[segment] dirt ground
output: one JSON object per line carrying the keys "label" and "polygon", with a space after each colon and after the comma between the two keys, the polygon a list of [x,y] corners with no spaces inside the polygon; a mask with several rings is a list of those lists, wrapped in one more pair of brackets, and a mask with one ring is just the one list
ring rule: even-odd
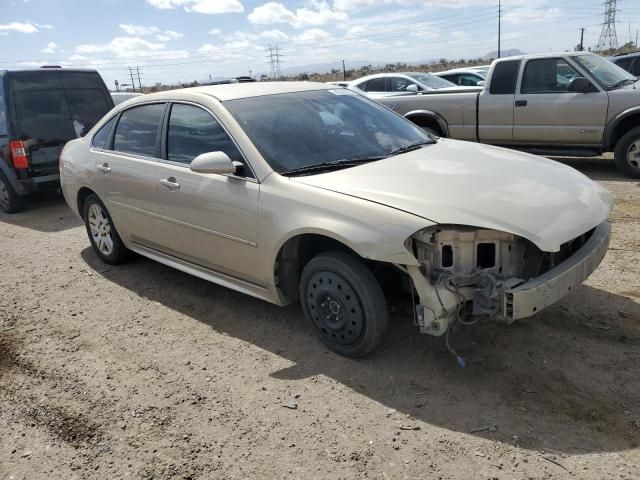
{"label": "dirt ground", "polygon": [[640,479],[640,183],[619,176],[609,161],[578,159],[566,161],[600,182],[616,195],[611,248],[600,268],[586,283],[558,305],[512,327],[486,323],[463,329],[452,340],[469,364],[460,369],[439,339],[420,335],[408,316],[395,314],[385,348],[372,358],[356,361],[331,354],[315,339],[298,306],[282,309],[140,258],[116,268],[101,263],[91,250],[84,229],[59,197],[38,197],[23,214],[0,216],[0,479],[342,479],[540,479],[547,478]]}

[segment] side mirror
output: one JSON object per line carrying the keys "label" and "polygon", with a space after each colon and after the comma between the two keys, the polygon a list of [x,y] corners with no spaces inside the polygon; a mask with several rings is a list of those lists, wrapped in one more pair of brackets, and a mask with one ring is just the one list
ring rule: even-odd
{"label": "side mirror", "polygon": [[411,84],[407,86],[406,91],[409,92],[417,93],[419,89],[418,90],[418,86],[414,84]]}
{"label": "side mirror", "polygon": [[479,86],[483,86],[485,85],[485,81],[483,80],[479,81],[478,81],[476,85]]}
{"label": "side mirror", "polygon": [[591,91],[591,83],[586,78],[582,77],[576,77],[569,82],[568,89],[569,92],[578,93],[586,93]]}
{"label": "side mirror", "polygon": [[223,151],[218,151],[214,152],[207,152],[196,157],[190,164],[190,170],[197,173],[214,174],[232,174],[236,173],[236,167],[228,156]]}

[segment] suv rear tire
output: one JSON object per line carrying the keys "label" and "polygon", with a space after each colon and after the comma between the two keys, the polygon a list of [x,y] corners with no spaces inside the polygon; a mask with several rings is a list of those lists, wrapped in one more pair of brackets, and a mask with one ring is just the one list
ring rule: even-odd
{"label": "suv rear tire", "polygon": [[344,252],[335,251],[321,254],[313,258],[305,267],[302,273],[300,283],[300,300],[305,316],[312,324],[315,332],[322,342],[331,350],[341,355],[356,358],[371,354],[382,344],[388,325],[388,310],[384,294],[376,278],[363,262],[354,256]]}
{"label": "suv rear tire", "polygon": [[635,127],[623,135],[617,142],[614,155],[616,166],[625,176],[636,179],[640,178],[640,127]]}
{"label": "suv rear tire", "polygon": [[95,252],[101,260],[108,264],[114,265],[125,262],[131,254],[122,241],[115,227],[111,217],[105,206],[96,195],[90,194],[85,200],[83,206],[83,217],[85,221],[86,230],[93,248]]}
{"label": "suv rear tire", "polygon": [[25,199],[16,192],[7,178],[4,173],[0,172],[0,209],[5,213],[10,214],[19,212],[23,210],[25,205]]}

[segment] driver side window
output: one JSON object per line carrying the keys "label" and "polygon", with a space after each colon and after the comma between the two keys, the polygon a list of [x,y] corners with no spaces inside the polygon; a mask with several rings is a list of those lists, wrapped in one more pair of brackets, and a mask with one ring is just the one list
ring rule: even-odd
{"label": "driver side window", "polygon": [[[183,104],[172,104],[167,133],[167,143],[166,147],[167,157],[169,161],[188,164],[198,155],[209,152],[221,151],[227,154],[231,160],[245,164],[245,160],[233,141],[220,124],[210,113],[196,106]],[[250,169],[245,168],[240,176],[251,176]]]}
{"label": "driver side window", "polygon": [[521,93],[526,94],[561,93],[565,93],[569,92],[569,85],[573,79],[582,76],[570,65],[564,60],[560,58],[553,58],[549,59],[541,59],[531,60],[526,64],[522,80]]}

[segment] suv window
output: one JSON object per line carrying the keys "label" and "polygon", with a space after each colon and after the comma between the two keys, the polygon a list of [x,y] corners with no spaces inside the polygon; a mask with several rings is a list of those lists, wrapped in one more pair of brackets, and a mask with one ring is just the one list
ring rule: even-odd
{"label": "suv window", "polygon": [[30,139],[38,139],[40,143],[62,143],[77,137],[73,124],[70,120],[70,115],[63,91],[55,89],[53,90],[26,90],[14,96],[15,107],[20,130],[23,138]]}
{"label": "suv window", "polygon": [[386,92],[386,78],[382,77],[384,78],[379,78],[373,79],[367,82],[365,86],[364,90],[368,92]]}
{"label": "suv window", "polygon": [[0,136],[7,136],[6,114],[6,110],[4,94],[4,78],[0,76]]}
{"label": "suv window", "polygon": [[158,131],[165,106],[165,104],[151,104],[131,108],[124,111],[121,115],[117,125],[114,140],[114,145],[113,149],[117,151],[142,155],[150,157],[154,157],[156,152],[156,141]]}
{"label": "suv window", "polygon": [[105,143],[108,139],[112,127],[115,122],[116,117],[114,117],[101,127],[98,131],[94,136],[92,140],[92,147],[101,149],[105,148]]}
{"label": "suv window", "polygon": [[538,59],[527,62],[523,76],[521,89],[521,93],[526,94],[555,93],[567,93],[569,85],[573,79],[582,76],[562,58],[552,58],[550,59]]}
{"label": "suv window", "polygon": [[633,58],[625,57],[627,58],[623,58],[614,60],[614,63],[620,67],[630,72],[630,68]]}
{"label": "suv window", "polygon": [[77,136],[84,136],[112,107],[106,97],[106,93],[101,89],[76,89],[65,91],[71,117]]}
{"label": "suv window", "polygon": [[193,159],[199,155],[208,152],[221,151],[227,154],[232,161],[244,162],[243,158],[233,141],[215,118],[204,110],[196,106],[181,104],[174,104],[171,109],[167,139],[167,156],[168,160],[181,163],[190,164]]}
{"label": "suv window", "polygon": [[635,58],[635,61],[632,67],[631,71],[632,75],[635,75],[636,77],[640,77],[640,56]]}
{"label": "suv window", "polygon": [[497,63],[494,68],[490,86],[490,93],[496,95],[507,94],[511,95],[515,94],[515,90],[518,71],[520,66],[520,60],[511,60]]}

